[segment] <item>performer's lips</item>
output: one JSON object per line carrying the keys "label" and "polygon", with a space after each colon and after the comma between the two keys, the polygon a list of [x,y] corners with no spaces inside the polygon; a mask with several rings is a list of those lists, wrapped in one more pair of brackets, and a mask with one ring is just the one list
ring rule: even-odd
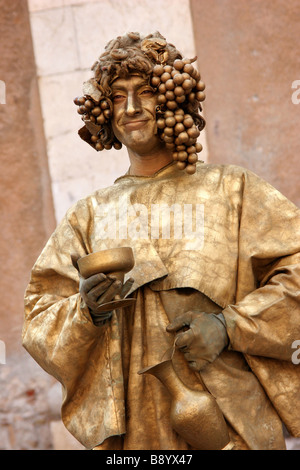
{"label": "performer's lips", "polygon": [[143,127],[148,120],[146,119],[142,120],[135,120],[124,122],[124,124],[125,128],[131,130],[135,130],[140,128]]}

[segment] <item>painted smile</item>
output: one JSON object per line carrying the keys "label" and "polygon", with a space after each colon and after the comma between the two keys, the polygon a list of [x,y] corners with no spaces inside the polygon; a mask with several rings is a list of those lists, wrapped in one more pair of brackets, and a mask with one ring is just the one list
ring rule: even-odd
{"label": "painted smile", "polygon": [[124,122],[123,125],[127,130],[134,130],[139,129],[145,125],[148,121],[148,120],[144,119],[146,120],[135,120]]}

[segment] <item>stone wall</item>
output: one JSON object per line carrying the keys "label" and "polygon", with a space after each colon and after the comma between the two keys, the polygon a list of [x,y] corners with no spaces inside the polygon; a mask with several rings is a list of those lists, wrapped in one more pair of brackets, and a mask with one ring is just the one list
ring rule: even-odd
{"label": "stone wall", "polygon": [[2,272],[1,277],[0,335],[1,345],[5,345],[0,358],[0,449],[18,449],[47,448],[51,445],[49,421],[49,405],[47,393],[55,382],[41,370],[21,347],[21,332],[23,320],[23,297],[25,288],[29,280],[30,269],[54,227],[55,221],[43,126],[28,12],[26,2],[22,0],[11,2],[0,0],[0,28],[1,32],[0,53],[0,78],[5,84],[5,97],[1,100],[0,111],[1,184],[0,193],[1,205],[0,220],[1,226],[0,255]]}
{"label": "stone wall", "polygon": [[204,106],[207,123],[206,132],[210,161],[217,163],[231,163],[240,165],[253,171],[271,183],[298,206],[300,206],[300,141],[299,137],[300,105],[293,97],[296,91],[292,87],[295,81],[300,80],[300,58],[297,44],[300,28],[300,6],[298,0],[238,0],[213,0],[208,3],[206,0],[191,0],[191,7],[196,43],[196,48],[203,78],[207,85]]}

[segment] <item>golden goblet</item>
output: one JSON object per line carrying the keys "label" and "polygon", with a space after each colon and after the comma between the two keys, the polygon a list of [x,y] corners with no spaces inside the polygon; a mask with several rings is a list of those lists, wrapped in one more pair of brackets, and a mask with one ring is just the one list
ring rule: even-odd
{"label": "golden goblet", "polygon": [[[80,273],[85,279],[95,274],[103,273],[109,276],[111,275],[115,276],[118,281],[124,282],[125,273],[129,272],[134,267],[134,258],[132,249],[129,247],[121,247],[117,248],[109,249],[96,252],[84,256],[78,260],[78,266]],[[126,307],[132,305],[136,299],[130,298],[121,299],[119,295],[118,295],[111,301],[100,305],[97,309],[95,313],[107,312],[116,308]]]}

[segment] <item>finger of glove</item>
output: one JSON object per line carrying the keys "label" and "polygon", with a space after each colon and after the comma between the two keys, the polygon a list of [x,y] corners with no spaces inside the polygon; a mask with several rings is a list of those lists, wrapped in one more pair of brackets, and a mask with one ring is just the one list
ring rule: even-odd
{"label": "finger of glove", "polygon": [[189,326],[192,320],[192,312],[186,312],[183,314],[178,316],[167,326],[166,330],[169,332],[175,332],[186,326]]}
{"label": "finger of glove", "polygon": [[99,306],[104,303],[112,301],[115,296],[120,293],[122,288],[122,284],[121,281],[117,280],[115,281],[114,281],[102,295],[98,298],[97,302],[98,306]]}
{"label": "finger of glove", "polygon": [[125,283],[122,288],[120,293],[120,297],[123,298],[126,296],[126,295],[130,290],[134,282],[134,280],[133,278],[129,278]]}
{"label": "finger of glove", "polygon": [[182,350],[183,353],[185,358],[188,362],[192,362],[203,363],[207,364],[211,363],[217,358],[217,354],[209,352],[204,349],[196,347],[195,348],[194,345],[190,349]]}
{"label": "finger of glove", "polygon": [[194,361],[188,361],[188,367],[194,371],[198,372],[204,369],[209,363],[207,361],[203,360],[198,360]]}
{"label": "finger of glove", "polygon": [[175,344],[176,348],[181,349],[189,348],[191,345],[194,339],[194,335],[192,330],[190,329],[186,331],[177,335],[175,339]]}
{"label": "finger of glove", "polygon": [[99,298],[113,285],[114,281],[107,278],[105,280],[101,282],[90,290],[87,295],[90,300],[94,302],[98,302]]}
{"label": "finger of glove", "polygon": [[106,280],[107,279],[104,273],[99,273],[85,279],[81,277],[80,278],[80,285],[79,289],[82,293],[86,294],[92,289],[100,283]]}

